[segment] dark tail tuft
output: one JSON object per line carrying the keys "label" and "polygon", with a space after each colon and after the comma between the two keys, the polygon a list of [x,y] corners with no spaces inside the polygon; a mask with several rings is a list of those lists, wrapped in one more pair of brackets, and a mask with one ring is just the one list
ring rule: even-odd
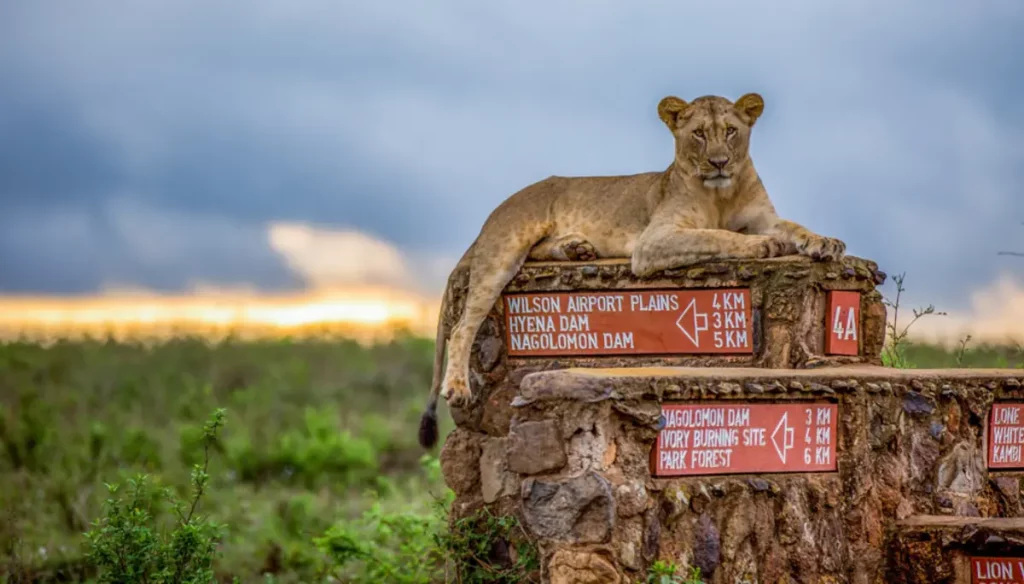
{"label": "dark tail tuft", "polygon": [[437,444],[438,436],[438,425],[436,409],[432,407],[428,407],[421,416],[419,432],[419,442],[422,447],[426,449],[431,449]]}

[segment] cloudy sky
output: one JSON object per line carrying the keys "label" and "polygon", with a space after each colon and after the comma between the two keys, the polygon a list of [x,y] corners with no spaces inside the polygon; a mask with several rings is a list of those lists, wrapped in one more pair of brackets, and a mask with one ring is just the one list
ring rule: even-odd
{"label": "cloudy sky", "polygon": [[671,159],[672,140],[655,113],[662,96],[763,94],[767,107],[753,138],[754,161],[780,213],[847,242],[850,253],[874,259],[889,273],[906,271],[911,300],[966,311],[983,294],[1001,290],[997,303],[1024,302],[1024,259],[995,255],[1001,249],[1024,251],[1024,26],[1024,4],[1016,0],[710,2],[512,1],[373,2],[252,0],[230,4],[179,0],[158,2],[0,3],[0,294],[90,294],[125,286],[174,293],[209,285],[283,292],[329,284],[384,282],[439,293],[441,281],[495,205],[517,189],[547,176],[633,173],[664,169]]}

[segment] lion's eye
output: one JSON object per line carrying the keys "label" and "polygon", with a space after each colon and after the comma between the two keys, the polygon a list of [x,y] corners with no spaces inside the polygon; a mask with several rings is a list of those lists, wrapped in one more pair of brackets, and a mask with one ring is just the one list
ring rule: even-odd
{"label": "lion's eye", "polygon": [[703,139],[705,135],[703,130],[701,129],[698,129],[694,130],[693,135],[698,138]]}
{"label": "lion's eye", "polygon": [[726,134],[727,136],[731,136],[735,134],[737,130],[733,127],[729,126],[726,130]]}

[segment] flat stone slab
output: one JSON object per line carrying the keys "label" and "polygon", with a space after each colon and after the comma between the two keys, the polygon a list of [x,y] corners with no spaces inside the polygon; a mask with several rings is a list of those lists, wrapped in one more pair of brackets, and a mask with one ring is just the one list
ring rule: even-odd
{"label": "flat stone slab", "polygon": [[898,529],[903,532],[913,532],[942,531],[954,529],[961,530],[965,528],[979,529],[1024,534],[1024,517],[972,517],[923,515],[921,516],[912,516],[897,522]]}
{"label": "flat stone slab", "polygon": [[524,376],[515,405],[523,405],[539,400],[568,399],[583,400],[655,398],[660,399],[686,399],[698,396],[744,396],[777,397],[781,394],[802,393],[829,394],[863,389],[869,392],[893,392],[893,384],[903,385],[910,390],[934,393],[953,388],[953,382],[960,386],[976,386],[991,390],[1002,389],[1015,392],[1024,387],[1024,370],[1012,369],[896,369],[870,365],[847,365],[815,369],[773,369],[746,367],[721,368],[679,367],[570,368],[535,372]]}
{"label": "flat stone slab", "polygon": [[916,515],[897,522],[891,543],[887,582],[902,584],[930,584],[941,582],[956,584],[1010,584],[1024,580],[1024,517],[979,517]]}

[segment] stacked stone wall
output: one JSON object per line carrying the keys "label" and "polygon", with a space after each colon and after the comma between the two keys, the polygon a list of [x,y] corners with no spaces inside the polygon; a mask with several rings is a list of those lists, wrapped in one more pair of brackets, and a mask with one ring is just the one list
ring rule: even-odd
{"label": "stacked stone wall", "polygon": [[[990,469],[989,422],[993,404],[1024,402],[1024,370],[897,370],[879,367],[886,311],[875,287],[885,279],[873,263],[852,257],[834,264],[797,259],[752,262],[724,262],[637,281],[622,261],[591,264],[527,264],[506,290],[506,295],[596,291],[749,289],[752,340],[748,349],[712,354],[706,352],[530,355],[511,355],[508,304],[500,300],[476,338],[470,378],[476,401],[451,413],[457,424],[440,453],[445,482],[456,492],[452,524],[481,511],[516,517],[524,528],[522,537],[539,551],[540,563],[534,582],[643,582],[656,559],[701,568],[706,582],[968,582],[970,553],[1015,554],[1015,521],[1022,516],[1019,468]],[[658,464],[669,422],[665,413],[678,405],[728,408],[774,419],[753,435],[760,445],[756,452],[733,445],[738,462],[720,458],[672,477]],[[829,348],[831,292],[856,292],[856,342],[841,355]],[[1012,525],[989,525],[985,534],[1002,529],[1005,546],[980,546],[963,525],[935,527],[936,518],[976,521],[1001,517]],[[807,434],[787,437],[786,430],[805,428],[758,405],[792,405],[790,414],[821,415],[832,426],[806,426]],[[445,319],[458,316],[466,280],[458,274],[452,279],[455,301]],[[670,322],[647,336],[662,339],[673,330]]]}

